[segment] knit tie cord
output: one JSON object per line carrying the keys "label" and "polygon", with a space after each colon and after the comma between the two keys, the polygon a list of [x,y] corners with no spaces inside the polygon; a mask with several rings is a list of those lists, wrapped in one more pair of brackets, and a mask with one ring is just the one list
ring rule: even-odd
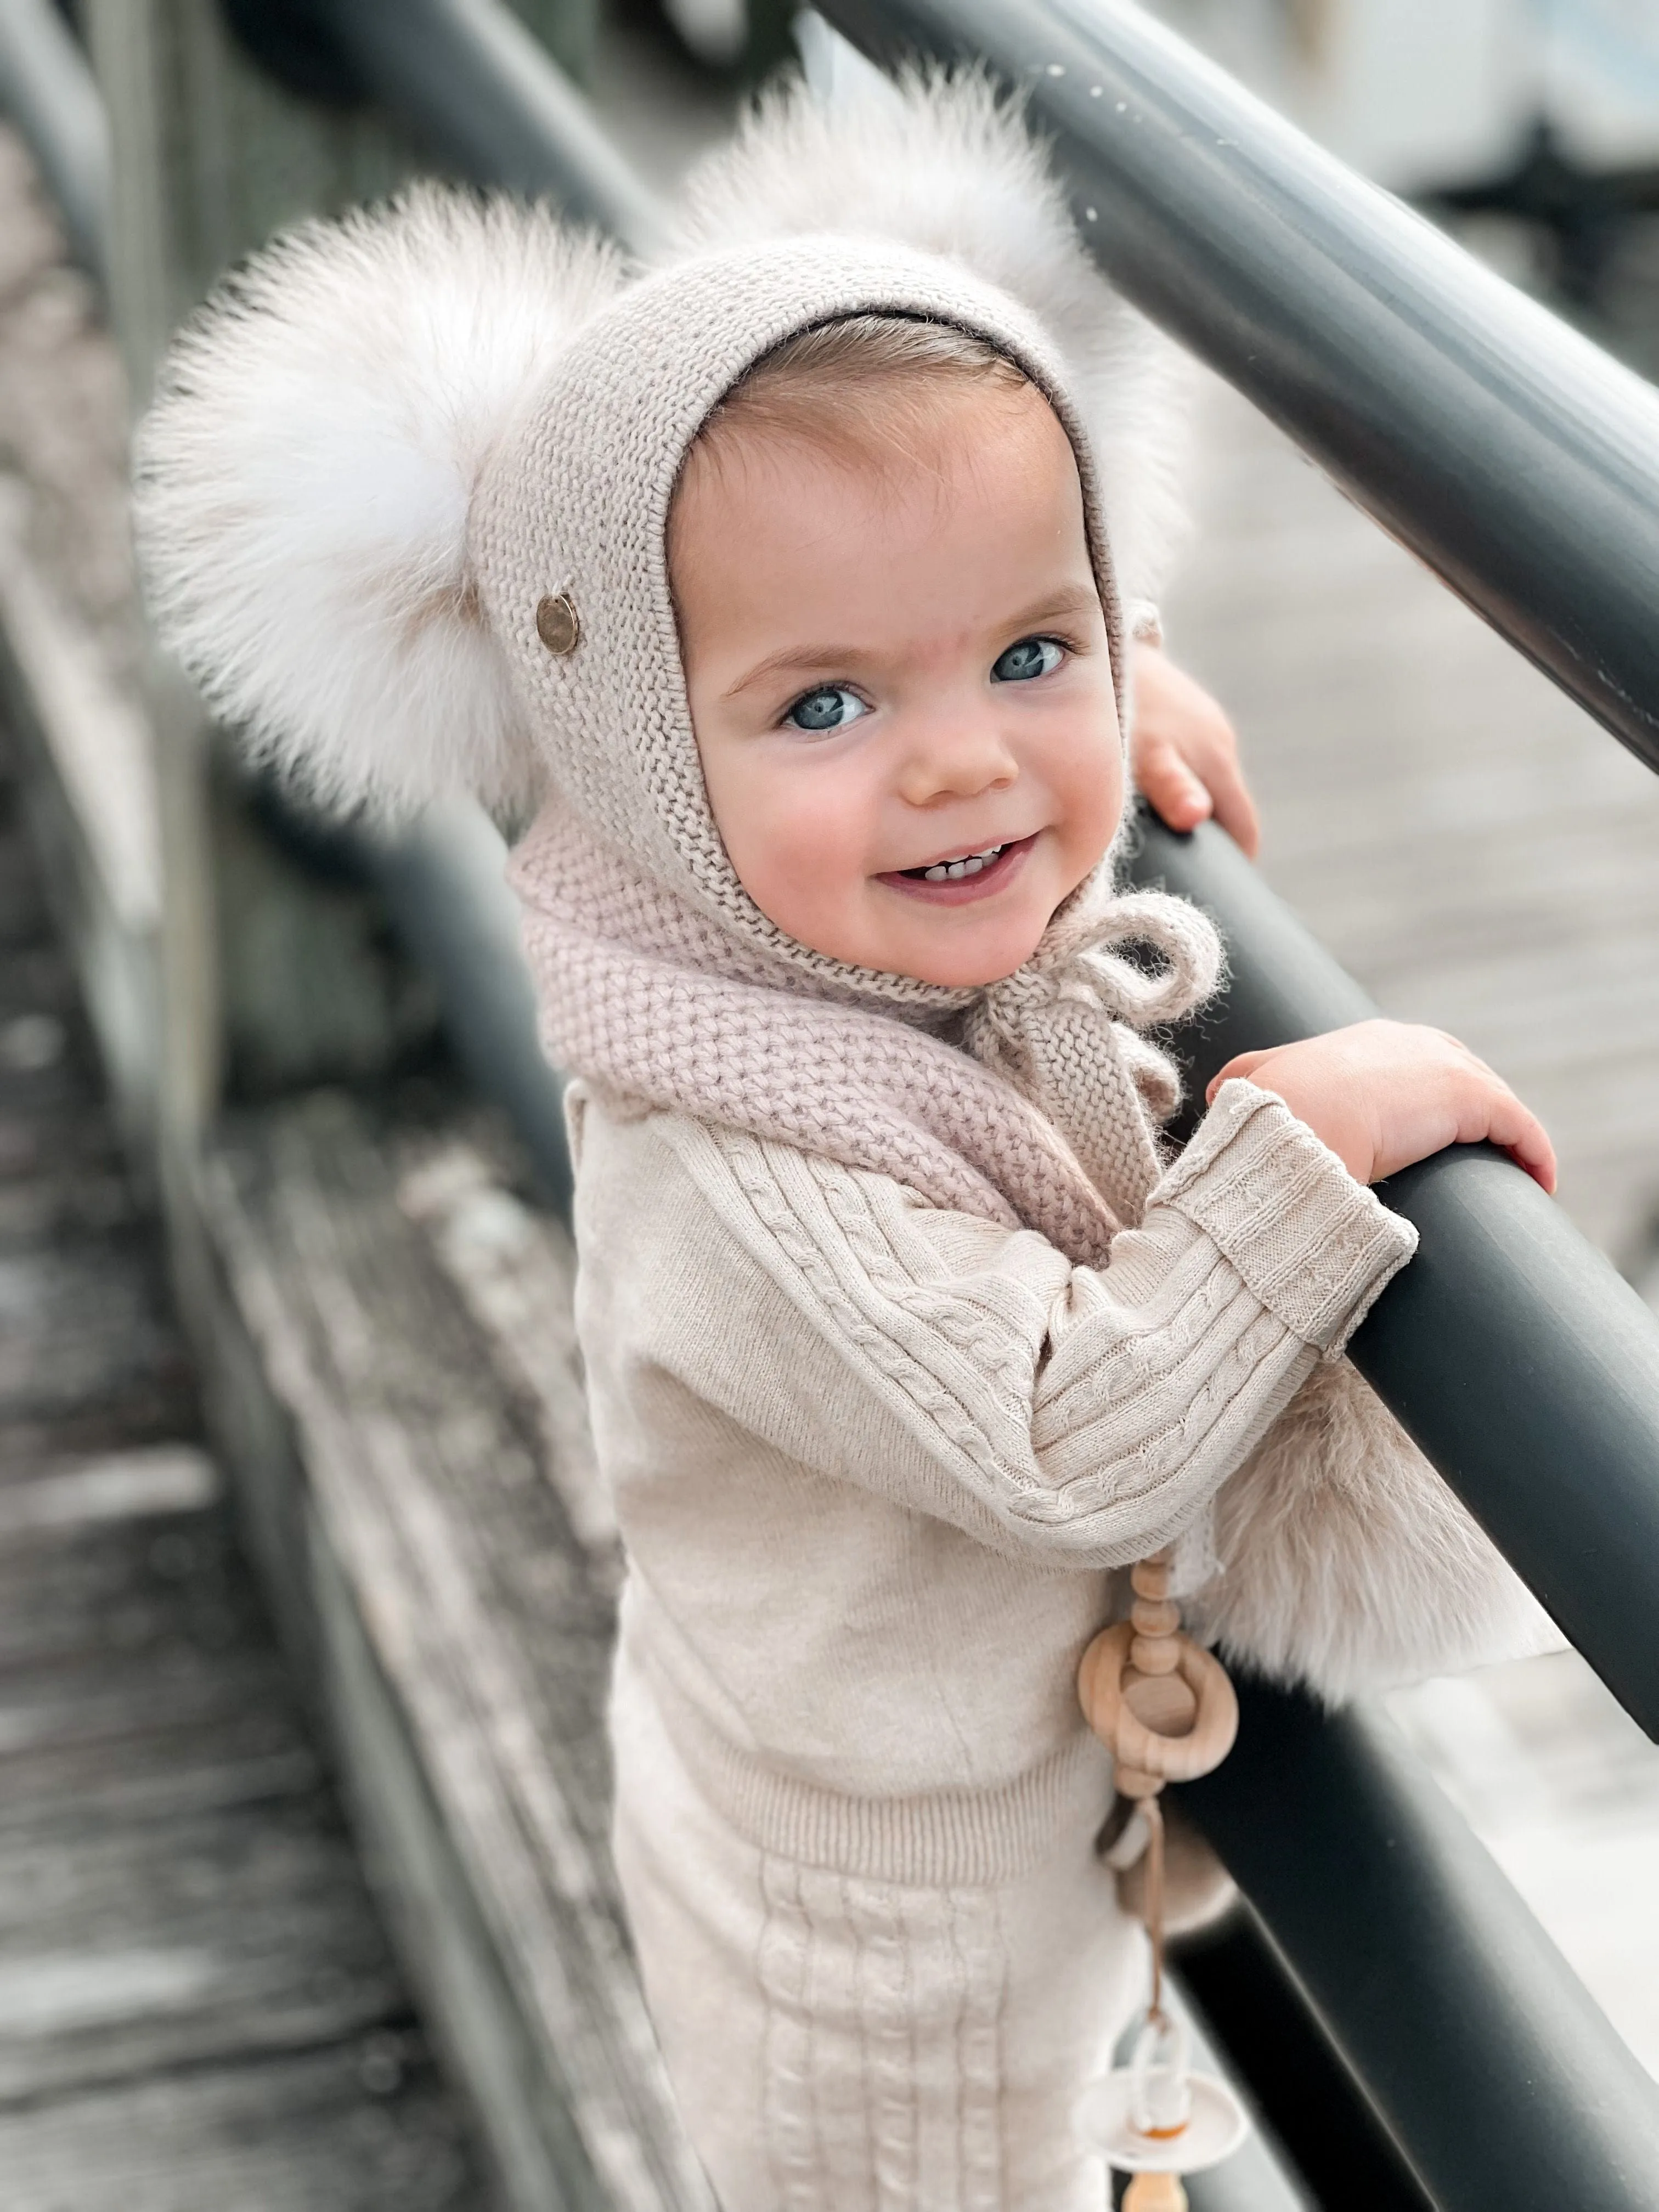
{"label": "knit tie cord", "polygon": [[[1103,1265],[1117,1232],[1137,1224],[1164,1164],[1155,1133],[1180,1096],[1175,1068],[1140,1031],[1176,1019],[1215,988],[1221,954],[1213,928],[1186,902],[1153,893],[1114,896],[1104,870],[1065,903],[1030,959],[1008,978],[978,991],[948,991],[835,967],[797,968],[772,957],[611,847],[556,802],[545,809],[512,862],[549,1058],[617,1098],[727,1124],[901,1181],[936,1205],[1039,1231],[1079,1264]],[[1114,1755],[1118,1790],[1137,1804],[1149,1832],[1146,1910],[1152,1959],[1152,2022],[1162,2021],[1163,1785],[1209,1771],[1227,1753],[1237,1724],[1234,1692],[1218,1662],[1181,1632],[1165,1553],[1133,1569],[1133,1613],[1091,1644],[1079,1672],[1079,1696],[1089,1723]],[[1185,2203],[1174,2177],[1138,2174],[1127,2203],[1149,2212]]]}

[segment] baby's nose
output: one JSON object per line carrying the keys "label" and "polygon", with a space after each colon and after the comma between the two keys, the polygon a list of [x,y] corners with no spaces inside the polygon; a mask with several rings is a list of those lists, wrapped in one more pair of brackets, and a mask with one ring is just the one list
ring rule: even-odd
{"label": "baby's nose", "polygon": [[1013,783],[1018,774],[1018,760],[991,713],[969,713],[933,720],[915,731],[900,766],[899,793],[911,805],[926,807],[945,799],[976,797]]}

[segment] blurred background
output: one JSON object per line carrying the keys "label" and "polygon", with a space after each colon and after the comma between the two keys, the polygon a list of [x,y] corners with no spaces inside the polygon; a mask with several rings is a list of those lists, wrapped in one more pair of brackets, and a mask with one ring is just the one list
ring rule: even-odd
{"label": "blurred background", "polygon": [[[81,1867],[91,1784],[60,1773],[43,1682],[81,1717],[100,1698],[115,1769],[153,1723],[108,1720],[110,1683],[150,1652],[167,1680],[234,1680],[236,1714],[263,1716],[263,1759],[292,1756],[289,1858],[270,1877],[272,2006],[291,2005],[294,2045],[349,2052],[295,2096],[313,2164],[224,2168],[231,2204],[331,2204],[324,2167],[366,2176],[353,2203],[482,2203],[465,2121],[436,2078],[301,1719],[223,1524],[220,1479],[201,1448],[200,1382],[170,1314],[153,1191],[127,1167],[146,1126],[314,1096],[395,1103],[398,1202],[502,1342],[516,1393],[557,1429],[552,1392],[510,1304],[556,1244],[531,1164],[471,1105],[435,985],[392,923],[398,888],[285,816],[218,757],[182,775],[208,740],[149,653],[131,574],[125,493],[128,424],[166,332],[217,271],[289,219],[377,196],[428,154],[365,114],[349,74],[331,78],[286,11],[247,0],[83,0],[53,18],[96,62],[118,143],[165,142],[173,259],[155,264],[154,211],[118,198],[104,264],[69,232],[22,131],[0,122],[0,617],[9,699],[29,694],[116,919],[75,908],[73,837],[32,796],[35,740],[10,714],[0,921],[0,1587],[13,1591],[14,1629],[0,1616],[0,2165],[36,2178],[8,2206],[71,2206],[53,2179],[93,2075],[39,2073],[38,2051],[117,2033],[111,2025],[197,2005],[219,2038],[226,2021],[135,1937],[151,1980],[42,1967],[41,1913],[64,1916],[52,1959],[78,1958],[93,1875],[43,1905],[35,1869],[49,1833]],[[1659,781],[1504,645],[1225,386],[1199,374],[1190,468],[1192,532],[1165,613],[1170,649],[1234,718],[1263,813],[1267,878],[1389,1012],[1453,1030],[1494,1064],[1543,1115],[1561,1153],[1563,1206],[1659,1307]],[[1651,0],[1160,0],[1163,19],[1337,154],[1645,374],[1659,376],[1659,11]],[[1567,1652],[1398,1695],[1395,1715],[1650,2072],[1659,2076],[1659,1752]],[[520,0],[517,13],[562,62],[638,173],[665,192],[771,70],[791,64],[798,21],[782,0]],[[120,947],[140,939],[215,1003],[210,1039],[153,1048],[159,1012]],[[204,809],[216,870],[206,891],[163,866],[188,811]],[[200,1893],[246,1915],[219,1835],[191,1832]],[[70,1579],[86,1617],[75,1692],[58,1611],[27,1596]],[[0,116],[17,112],[9,0],[0,0]],[[149,2204],[199,2204],[158,2150]],[[118,1522],[133,1532],[126,1552],[48,1552]],[[114,2150],[73,2209],[118,2201]],[[40,1489],[95,1464],[118,1468],[102,1491]],[[40,1799],[10,1856],[3,1804]],[[427,1141],[462,1117],[471,1152]],[[153,1929],[155,1894],[122,1907]]]}

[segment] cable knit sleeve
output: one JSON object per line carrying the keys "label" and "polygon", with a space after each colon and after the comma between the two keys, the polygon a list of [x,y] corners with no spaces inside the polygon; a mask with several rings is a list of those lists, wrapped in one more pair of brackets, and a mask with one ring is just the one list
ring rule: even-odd
{"label": "cable knit sleeve", "polygon": [[[1152,1193],[1142,1226],[1118,1237],[1106,1268],[1076,1267],[1040,1237],[927,1206],[891,1181],[732,1131],[675,1121],[674,1148],[738,1244],[793,1310],[795,1326],[756,1328],[721,1395],[741,1418],[763,1420],[768,1406],[813,1403],[813,1461],[823,1471],[943,1517],[1005,1551],[1045,1553],[1068,1565],[1119,1564],[1180,1533],[1241,1462],[1322,1358],[1334,1356],[1383,1285],[1414,1249],[1414,1231],[1389,1212],[1272,1093],[1237,1080],[1224,1086],[1191,1145]],[[701,1326],[720,1327],[719,1286]],[[802,1454],[798,1421],[788,1448]]]}

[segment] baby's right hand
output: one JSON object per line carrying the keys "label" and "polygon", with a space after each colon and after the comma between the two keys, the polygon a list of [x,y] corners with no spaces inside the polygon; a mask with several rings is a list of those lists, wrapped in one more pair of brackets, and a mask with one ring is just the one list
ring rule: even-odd
{"label": "baby's right hand", "polygon": [[1376,1018],[1297,1043],[1237,1055],[1209,1084],[1207,1099],[1229,1079],[1243,1078],[1276,1093],[1363,1183],[1376,1182],[1453,1144],[1487,1141],[1507,1152],[1550,1194],[1557,1187],[1553,1146],[1539,1121],[1494,1073],[1453,1037],[1430,1028]]}

